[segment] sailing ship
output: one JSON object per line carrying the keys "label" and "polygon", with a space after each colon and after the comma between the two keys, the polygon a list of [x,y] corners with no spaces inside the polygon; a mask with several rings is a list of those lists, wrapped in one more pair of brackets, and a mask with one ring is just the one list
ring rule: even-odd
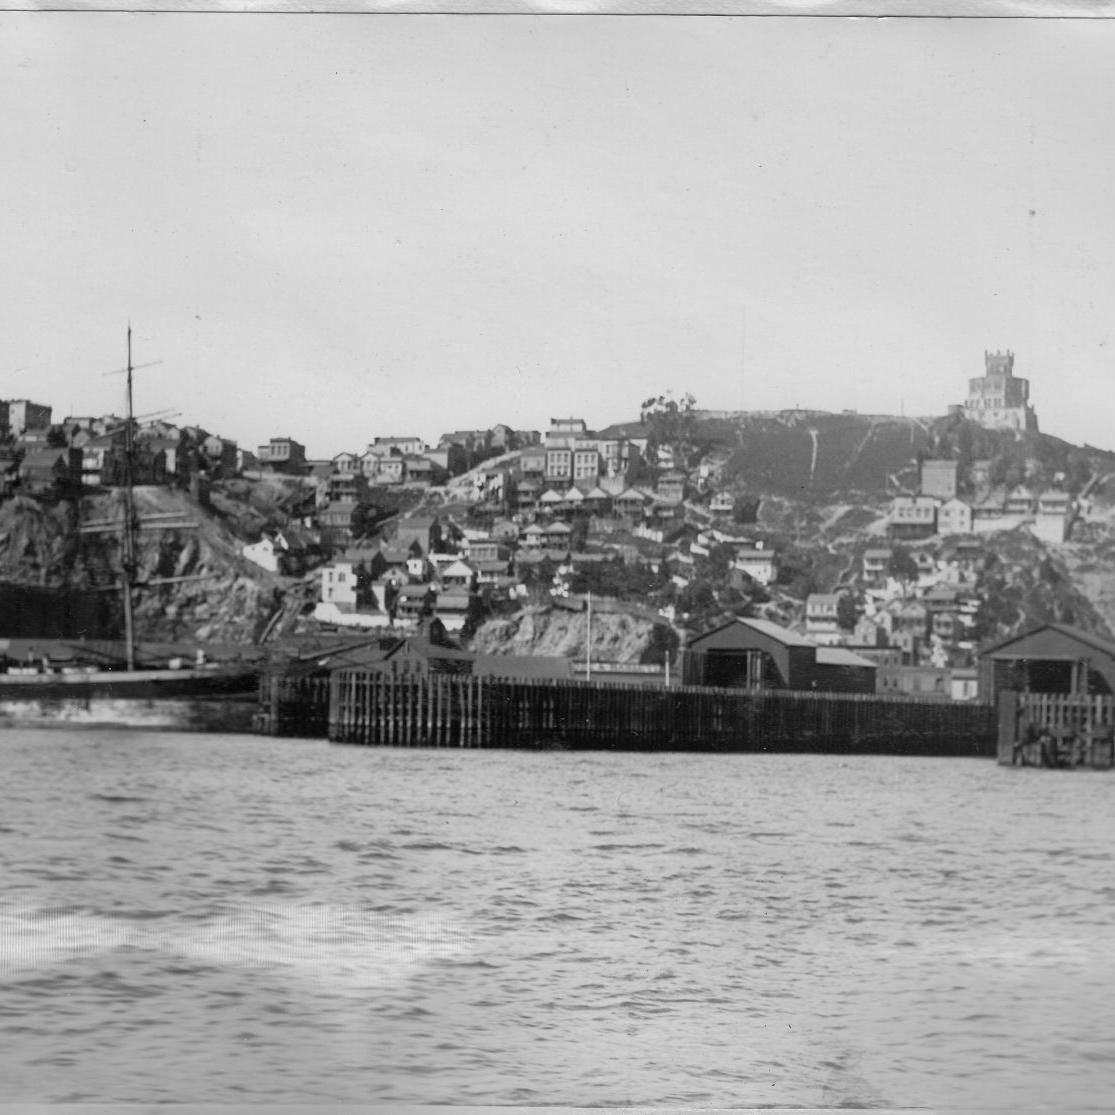
{"label": "sailing ship", "polygon": [[197,526],[178,513],[139,516],[135,496],[135,423],[133,393],[132,329],[128,323],[126,376],[127,412],[124,431],[121,519],[85,522],[80,529],[87,534],[119,532],[121,547],[119,586],[123,606],[124,660],[120,668],[91,668],[51,669],[49,662],[10,666],[0,677],[0,725],[63,724],[101,724],[184,729],[248,730],[256,705],[260,668],[249,661],[226,666],[207,662],[204,647],[194,647],[189,655],[177,654],[165,664],[152,668],[140,665],[136,638],[135,597],[138,588],[201,578],[149,578],[139,582],[138,531],[145,529],[189,529]]}

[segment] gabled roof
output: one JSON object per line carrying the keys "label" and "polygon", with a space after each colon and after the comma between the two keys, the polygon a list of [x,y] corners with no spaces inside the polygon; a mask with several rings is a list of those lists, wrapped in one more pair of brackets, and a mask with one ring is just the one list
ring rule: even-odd
{"label": "gabled roof", "polygon": [[505,573],[509,567],[510,563],[509,559],[500,560],[496,559],[489,560],[479,560],[473,563],[478,571],[477,572],[490,574],[495,573]]}
{"label": "gabled roof", "polygon": [[440,571],[441,576],[452,575],[459,575],[463,574],[470,575],[475,571],[473,564],[462,559],[458,558],[451,563],[442,567]]}
{"label": "gabled roof", "polygon": [[405,584],[398,587],[399,598],[414,598],[423,597],[434,591],[431,584],[427,583],[420,584]]}
{"label": "gabled roof", "polygon": [[637,500],[644,503],[651,498],[649,495],[635,488],[631,487],[624,490],[618,495],[613,498],[617,501],[632,501]]}
{"label": "gabled roof", "polygon": [[1095,634],[1074,626],[1055,623],[1043,623],[1030,628],[1022,633],[1010,636],[981,650],[983,656],[995,656],[1012,644],[1026,640],[1043,630],[1050,629],[1108,655],[1115,656],[1115,643]]}
{"label": "gabled roof", "polygon": [[817,647],[816,642],[769,621],[756,618],[733,617],[734,618],[693,635],[686,642],[690,644],[702,640],[710,635],[738,624],[746,626],[789,647]]}
{"label": "gabled roof", "polygon": [[845,648],[819,646],[816,651],[815,660],[818,664],[824,665],[839,666],[868,667],[874,669],[877,664]]}

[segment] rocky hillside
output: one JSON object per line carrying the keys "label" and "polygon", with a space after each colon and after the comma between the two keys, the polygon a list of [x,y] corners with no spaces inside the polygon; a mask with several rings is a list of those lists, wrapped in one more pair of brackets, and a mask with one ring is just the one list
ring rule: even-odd
{"label": "rocky hillside", "polygon": [[[142,639],[252,643],[286,603],[289,583],[246,562],[239,552],[244,542],[223,519],[178,490],[137,487],[136,502],[139,518],[162,515],[165,521],[192,525],[167,529],[144,529],[139,532],[136,607],[137,636]],[[110,602],[96,609],[101,629],[66,631],[69,635],[119,636],[123,617],[118,591],[121,553],[120,533],[112,528],[98,533],[80,533],[78,522],[118,522],[124,516],[120,491],[84,498],[79,505],[64,502],[53,505],[19,497],[0,504],[0,580],[14,586],[25,585],[69,590],[69,594]]]}
{"label": "rocky hillside", "polygon": [[[480,626],[471,641],[472,650],[486,654],[556,656],[581,659],[588,656],[588,618],[586,613],[550,607],[527,608],[514,616],[490,620]],[[673,635],[667,627],[632,614],[593,614],[591,652],[593,660],[628,663],[660,662],[663,646],[671,642]]]}

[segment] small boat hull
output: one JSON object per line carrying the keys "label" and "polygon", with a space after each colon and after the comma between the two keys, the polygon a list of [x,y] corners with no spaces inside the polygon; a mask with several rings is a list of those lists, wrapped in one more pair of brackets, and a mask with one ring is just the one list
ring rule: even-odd
{"label": "small boat hull", "polygon": [[0,727],[91,727],[114,726],[165,730],[249,732],[258,706],[258,673],[250,670],[154,670],[150,671],[0,676]]}

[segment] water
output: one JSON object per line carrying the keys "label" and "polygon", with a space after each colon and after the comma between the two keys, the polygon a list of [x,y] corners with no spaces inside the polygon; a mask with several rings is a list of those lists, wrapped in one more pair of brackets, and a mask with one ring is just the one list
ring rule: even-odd
{"label": "water", "polygon": [[276,1103],[307,1102],[699,1106],[1108,1107],[1115,1083],[1115,887],[1109,774],[1007,770],[985,761],[821,756],[467,752],[341,748],[315,742],[99,731],[0,733],[5,788],[0,828],[0,1101]]}

